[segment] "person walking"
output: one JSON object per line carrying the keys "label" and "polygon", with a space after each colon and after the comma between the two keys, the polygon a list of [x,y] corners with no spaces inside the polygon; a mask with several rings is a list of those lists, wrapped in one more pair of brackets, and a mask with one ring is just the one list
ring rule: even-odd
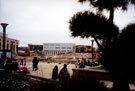
{"label": "person walking", "polygon": [[67,64],[64,64],[62,69],[60,70],[59,75],[59,80],[63,86],[64,87],[64,91],[69,91],[69,88],[70,84],[69,86],[70,82],[70,76],[69,72],[67,68]]}
{"label": "person walking", "polygon": [[36,59],[36,70],[38,70],[38,65],[39,61],[37,57]]}
{"label": "person walking", "polygon": [[57,80],[58,78],[58,66],[56,64],[55,67],[53,69],[52,74],[52,78],[53,80]]}
{"label": "person walking", "polygon": [[62,82],[67,83],[69,81],[70,77],[70,75],[67,68],[67,64],[64,64],[63,68],[60,70],[59,75],[59,80]]}
{"label": "person walking", "polygon": [[38,70],[38,67],[37,66],[39,61],[36,56],[35,58],[34,56],[32,63],[33,61],[33,71],[36,70]]}

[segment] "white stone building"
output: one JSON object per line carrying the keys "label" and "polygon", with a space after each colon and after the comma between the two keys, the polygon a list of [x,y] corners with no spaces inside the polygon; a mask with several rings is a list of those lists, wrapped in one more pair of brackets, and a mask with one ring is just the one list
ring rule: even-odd
{"label": "white stone building", "polygon": [[76,44],[74,43],[44,43],[43,46],[43,51],[45,55],[55,55],[63,53],[66,53],[73,52],[73,46]]}

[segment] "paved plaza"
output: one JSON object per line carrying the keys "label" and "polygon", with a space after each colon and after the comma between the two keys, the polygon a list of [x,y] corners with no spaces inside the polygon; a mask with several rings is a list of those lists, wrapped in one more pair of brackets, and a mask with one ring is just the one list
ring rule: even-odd
{"label": "paved plaza", "polygon": [[[60,63],[51,63],[43,62],[39,62],[38,66],[38,70],[36,71],[32,71],[32,62],[27,62],[27,66],[30,71],[30,74],[33,75],[42,77],[51,79],[52,73],[52,71],[55,65],[57,65],[59,70],[60,72],[60,70],[63,66],[64,63],[58,64]],[[68,64],[68,66],[67,67],[71,77],[72,73],[73,75],[73,73],[72,69],[76,67],[75,66],[74,64]],[[107,86],[105,87],[111,88],[113,83],[110,81],[101,81],[105,83],[104,84]],[[130,88],[135,90],[135,85],[134,84],[130,84]]]}
{"label": "paved plaza", "polygon": [[[52,71],[55,65],[57,65],[60,72],[61,67],[62,68],[64,64],[65,63],[58,64],[60,63],[51,63],[43,62],[39,62],[38,66],[38,70],[37,71],[33,71],[32,68],[32,62],[27,62],[27,66],[30,71],[30,74],[33,75],[34,75],[47,78],[51,78],[52,74]],[[75,66],[74,64],[68,64],[68,66],[67,67],[70,74],[71,76],[72,74],[72,69],[76,67]]]}

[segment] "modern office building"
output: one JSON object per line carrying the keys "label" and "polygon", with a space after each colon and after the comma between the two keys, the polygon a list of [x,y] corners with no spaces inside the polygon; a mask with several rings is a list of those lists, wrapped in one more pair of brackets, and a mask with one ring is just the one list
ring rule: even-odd
{"label": "modern office building", "polygon": [[73,46],[76,44],[74,43],[44,43],[43,46],[43,51],[45,55],[57,55],[63,53],[68,53],[73,52]]}

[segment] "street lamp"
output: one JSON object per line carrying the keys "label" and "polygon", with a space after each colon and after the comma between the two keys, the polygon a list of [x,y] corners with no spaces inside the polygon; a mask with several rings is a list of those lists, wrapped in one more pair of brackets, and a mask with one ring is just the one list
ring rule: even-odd
{"label": "street lamp", "polygon": [[92,63],[93,61],[93,56],[94,58],[93,51],[93,44],[94,40],[91,40],[92,44]]}
{"label": "street lamp", "polygon": [[6,39],[6,28],[8,24],[6,23],[1,23],[1,25],[3,29],[3,53],[4,55],[3,54],[5,60],[6,57],[5,47]]}

